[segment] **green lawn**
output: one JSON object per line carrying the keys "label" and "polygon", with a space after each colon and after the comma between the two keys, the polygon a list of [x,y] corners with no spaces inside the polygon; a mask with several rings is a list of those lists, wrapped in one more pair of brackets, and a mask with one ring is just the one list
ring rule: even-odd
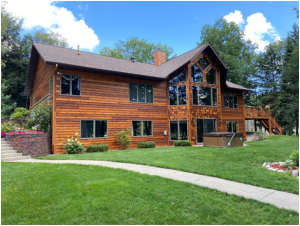
{"label": "green lawn", "polygon": [[98,153],[89,153],[73,155],[61,155],[40,157],[40,159],[71,159],[94,160],[102,160],[142,164],[174,169],[222,178],[262,187],[285,191],[297,194],[299,193],[299,180],[283,174],[266,170],[261,166],[265,162],[269,162],[284,161],[288,159],[291,152],[295,150],[299,150],[299,138],[288,136],[269,136],[266,141],[246,142],[247,147],[224,148],[200,147],[167,147],[151,149],[135,149]]}
{"label": "green lawn", "polygon": [[146,225],[153,224],[157,225],[170,224],[174,225],[193,224],[236,224],[243,225],[253,224],[257,225],[266,224],[276,225],[280,224],[284,225],[291,224],[296,226],[299,222],[299,216],[297,212],[277,208],[270,205],[224,193],[191,184],[119,169],[114,169],[96,166],[65,164],[30,163],[3,163],[2,165],[1,192],[1,224],[32,224],[36,225],[43,224],[69,224],[92,225],[96,224],[123,225],[131,224]]}

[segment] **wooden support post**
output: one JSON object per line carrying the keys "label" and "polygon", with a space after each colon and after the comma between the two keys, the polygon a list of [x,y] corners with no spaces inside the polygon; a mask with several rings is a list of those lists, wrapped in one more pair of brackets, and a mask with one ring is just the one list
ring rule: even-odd
{"label": "wooden support post", "polygon": [[254,120],[255,132],[257,132],[257,120],[255,118]]}
{"label": "wooden support post", "polygon": [[269,133],[271,136],[272,132],[272,126],[271,121],[271,117],[270,115],[268,120],[269,126]]}

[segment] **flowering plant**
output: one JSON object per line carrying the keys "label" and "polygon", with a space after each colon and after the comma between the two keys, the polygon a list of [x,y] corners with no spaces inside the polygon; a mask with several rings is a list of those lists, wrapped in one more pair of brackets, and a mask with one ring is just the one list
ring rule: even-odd
{"label": "flowering plant", "polygon": [[42,134],[45,132],[41,131],[12,131],[8,132],[1,132],[1,138],[4,138],[6,134]]}
{"label": "flowering plant", "polygon": [[83,146],[77,138],[78,138],[78,134],[76,131],[75,136],[71,137],[71,138],[68,136],[67,142],[63,142],[61,143],[64,147],[64,151],[63,153],[73,154],[77,154],[82,152],[83,150],[84,152],[84,148]]}

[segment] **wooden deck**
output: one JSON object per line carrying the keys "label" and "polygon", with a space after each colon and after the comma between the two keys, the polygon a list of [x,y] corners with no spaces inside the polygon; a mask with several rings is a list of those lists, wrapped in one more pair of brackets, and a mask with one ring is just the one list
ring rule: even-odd
{"label": "wooden deck", "polygon": [[[277,122],[275,118],[270,112],[270,108],[268,109],[263,109],[265,108],[258,109],[255,107],[245,107],[245,119],[248,120],[258,120],[266,129],[270,134],[275,134],[282,135],[282,129],[281,125]],[[257,130],[256,127],[255,130]]]}

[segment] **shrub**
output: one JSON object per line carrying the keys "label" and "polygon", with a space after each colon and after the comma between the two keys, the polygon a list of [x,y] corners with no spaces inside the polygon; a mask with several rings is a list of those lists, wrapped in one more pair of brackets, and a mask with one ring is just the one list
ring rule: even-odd
{"label": "shrub", "polygon": [[29,118],[31,117],[27,118],[26,127],[28,129],[32,129],[34,126],[34,122],[33,118]]}
{"label": "shrub", "polygon": [[155,142],[151,141],[147,141],[149,142],[139,142],[137,145],[138,148],[152,148],[156,147],[156,146]]}
{"label": "shrub", "polygon": [[190,141],[182,140],[180,141],[176,141],[174,142],[174,146],[191,146],[191,142]]}
{"label": "shrub", "polygon": [[20,125],[12,121],[8,121],[4,122],[1,126],[1,132],[5,132],[16,131],[20,129],[20,130],[24,130],[24,129],[20,127]]}
{"label": "shrub", "polygon": [[44,133],[50,132],[51,128],[52,107],[52,105],[48,104],[38,104],[38,105],[34,107],[31,111],[33,117],[34,125],[35,125],[34,129],[40,130],[46,132]]}
{"label": "shrub", "polygon": [[69,135],[67,141],[68,142],[64,142],[60,143],[64,146],[64,151],[63,153],[73,154],[77,154],[82,152],[83,150],[84,152],[84,148],[83,146],[79,141],[77,138],[78,137],[78,133],[75,133],[75,136],[74,136],[70,138],[69,139]]}
{"label": "shrub", "polygon": [[260,130],[256,132],[252,135],[256,136],[258,141],[260,141],[265,140],[266,136],[266,134],[261,130]]}
{"label": "shrub", "polygon": [[115,134],[116,138],[118,144],[120,145],[121,149],[125,149],[127,148],[130,143],[131,145],[131,140],[129,136],[130,132],[130,130],[124,130],[119,132],[118,132]]}
{"label": "shrub", "polygon": [[108,145],[104,144],[98,144],[96,145],[88,145],[86,148],[86,152],[103,152],[108,151],[109,147]]}
{"label": "shrub", "polygon": [[15,119],[25,119],[28,115],[29,117],[30,113],[28,109],[21,107],[17,107],[16,109],[15,107],[14,113],[11,114],[10,118]]}
{"label": "shrub", "polygon": [[300,151],[296,150],[292,152],[289,157],[293,162],[296,166],[299,166],[299,152]]}

